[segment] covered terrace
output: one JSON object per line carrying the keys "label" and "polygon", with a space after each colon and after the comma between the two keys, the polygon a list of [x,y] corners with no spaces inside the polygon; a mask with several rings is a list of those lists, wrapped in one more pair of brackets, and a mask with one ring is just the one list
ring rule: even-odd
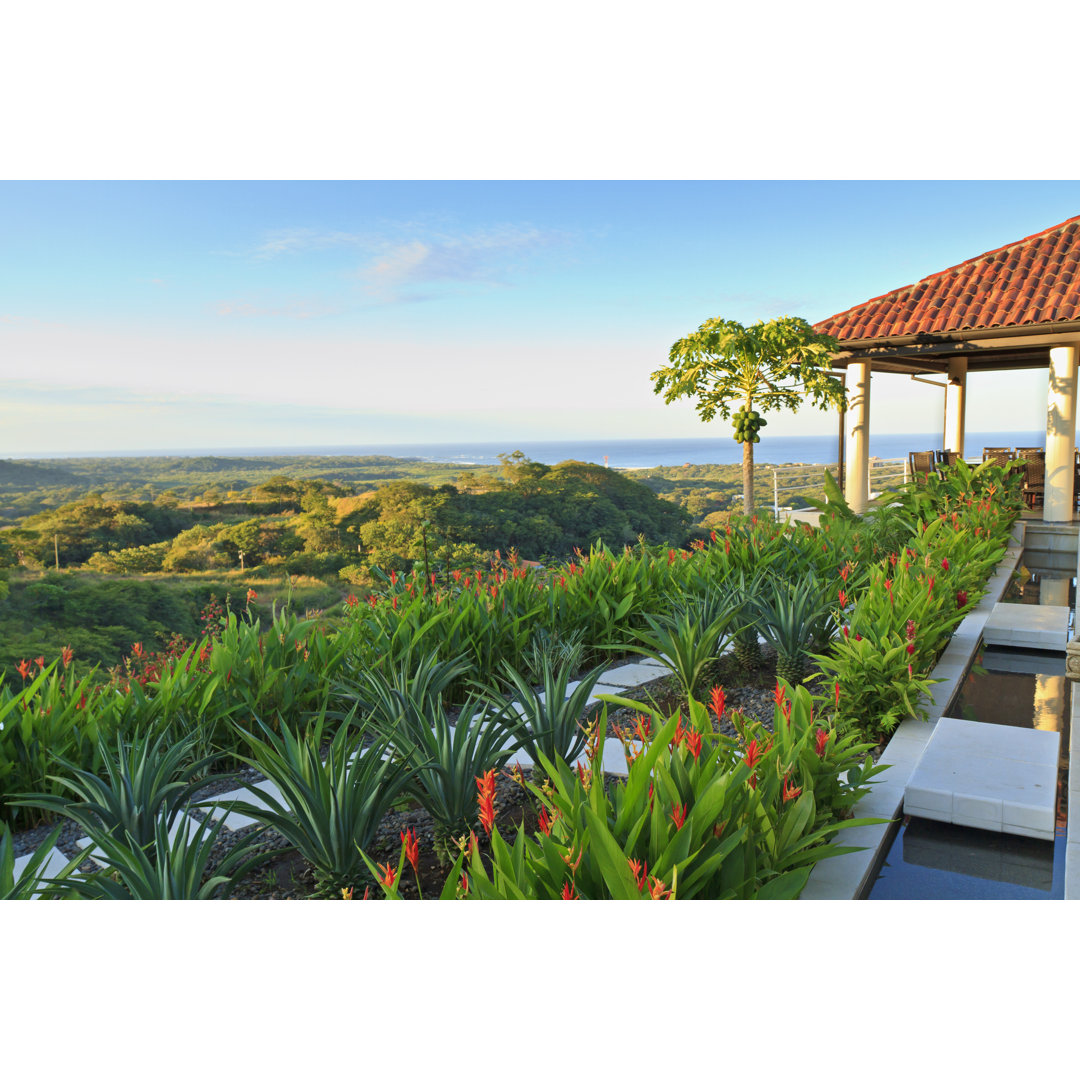
{"label": "covered terrace", "polygon": [[834,357],[834,367],[846,369],[847,390],[845,498],[855,512],[864,512],[869,496],[869,439],[871,428],[871,373],[875,372],[940,377],[946,384],[944,448],[964,455],[967,379],[976,373],[1032,368],[1049,368],[1046,424],[1044,522],[1073,522],[1074,506],[1078,348],[1080,344],[1080,215],[1038,233],[973,258],[818,322],[814,329],[838,338],[844,349]]}

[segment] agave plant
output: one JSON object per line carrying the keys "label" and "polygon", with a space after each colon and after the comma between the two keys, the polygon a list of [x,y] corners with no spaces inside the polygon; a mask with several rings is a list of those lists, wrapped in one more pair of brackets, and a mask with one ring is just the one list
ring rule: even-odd
{"label": "agave plant", "polygon": [[597,705],[586,715],[588,699],[604,670],[602,666],[585,675],[571,693],[567,692],[570,677],[577,669],[578,655],[571,654],[558,663],[550,654],[544,654],[539,660],[541,693],[535,692],[526,674],[506,663],[502,666],[510,688],[520,704],[524,724],[518,736],[519,744],[537,764],[542,755],[552,761],[560,759],[570,763],[583,751],[587,737],[585,726],[603,706]]}
{"label": "agave plant", "polygon": [[62,815],[76,821],[88,835],[105,831],[120,837],[126,834],[142,849],[157,842],[157,822],[163,818],[168,829],[194,793],[205,784],[205,774],[221,754],[193,758],[192,751],[196,736],[191,733],[168,746],[165,733],[153,738],[138,735],[128,743],[118,736],[114,750],[99,737],[98,748],[106,773],[105,778],[81,769],[61,757],[56,759],[66,775],[51,777],[79,797],[73,800],[59,795],[18,794],[9,800],[12,805],[33,807]]}
{"label": "agave plant", "polygon": [[[0,825],[0,900],[29,900],[40,894],[54,891],[45,881],[45,862],[63,827],[62,822],[43,840],[17,878],[14,874],[15,855],[10,830],[6,824]],[[51,882],[63,881],[85,857],[81,854],[69,862]]]}
{"label": "agave plant", "polygon": [[410,778],[407,770],[387,756],[385,743],[363,748],[363,734],[344,725],[336,732],[324,761],[321,755],[324,720],[320,715],[299,737],[283,725],[279,736],[259,719],[263,738],[237,727],[252,756],[241,758],[269,778],[281,792],[281,800],[259,790],[260,806],[237,802],[243,813],[279,832],[313,868],[319,895],[331,895],[355,884],[364,872],[359,848],[371,845],[379,824]]}
{"label": "agave plant", "polygon": [[407,759],[414,782],[411,789],[435,822],[436,854],[444,864],[453,860],[453,839],[468,833],[477,823],[476,778],[501,765],[519,747],[524,723],[509,704],[493,702],[488,692],[470,697],[452,724],[444,706],[442,692],[467,666],[461,659],[439,662],[428,656],[411,675],[404,664],[389,677],[378,671],[361,672],[355,690],[358,707],[366,711],[366,719],[387,741],[397,756]]}
{"label": "agave plant", "polygon": [[800,684],[808,673],[810,656],[830,634],[832,615],[832,587],[808,577],[796,582],[774,577],[770,579],[769,588],[761,592],[755,601],[761,634],[777,652],[777,676],[789,682],[793,686]]}
{"label": "agave plant", "polygon": [[676,616],[659,617],[646,615],[649,631],[634,631],[641,644],[625,646],[631,651],[656,659],[665,665],[675,674],[688,698],[693,697],[705,672],[735,632],[731,627],[738,614],[737,609],[729,608],[707,625],[703,625],[687,610]]}
{"label": "agave plant", "polygon": [[212,852],[224,822],[212,823],[209,817],[197,823],[188,815],[170,837],[168,818],[163,813],[154,821],[152,842],[140,845],[129,832],[118,835],[115,831],[99,826],[88,828],[88,835],[95,845],[94,860],[104,865],[104,869],[85,876],[54,880],[61,894],[72,894],[85,899],[202,900],[227,897],[237,882],[254,866],[276,854],[271,851],[251,852],[258,835],[246,837],[230,849],[208,877]]}

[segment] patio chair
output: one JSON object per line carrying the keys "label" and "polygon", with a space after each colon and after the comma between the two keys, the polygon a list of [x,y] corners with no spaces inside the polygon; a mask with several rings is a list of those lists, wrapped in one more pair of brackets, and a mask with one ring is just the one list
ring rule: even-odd
{"label": "patio chair", "polygon": [[1010,461],[1015,459],[1012,450],[1006,447],[984,447],[982,454],[982,462],[992,461],[995,465],[1002,466],[1006,465]]}
{"label": "patio chair", "polygon": [[959,456],[958,451],[947,450],[936,451],[938,468],[939,474],[944,469],[954,467]]}
{"label": "patio chair", "polygon": [[1045,463],[1043,457],[1033,456],[1024,459],[1025,476],[1022,495],[1028,508],[1033,509],[1043,504],[1044,496],[1045,470]]}
{"label": "patio chair", "polygon": [[1018,458],[1025,459],[1032,457],[1039,457],[1045,459],[1045,449],[1041,447],[1017,447],[1014,452]]}
{"label": "patio chair", "polygon": [[911,479],[917,483],[925,483],[935,467],[935,452],[932,450],[923,452],[909,452],[909,466]]}

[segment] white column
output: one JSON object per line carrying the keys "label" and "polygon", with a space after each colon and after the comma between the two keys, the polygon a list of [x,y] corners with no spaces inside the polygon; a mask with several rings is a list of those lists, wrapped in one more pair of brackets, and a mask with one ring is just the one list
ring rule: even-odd
{"label": "white column", "polygon": [[955,451],[963,458],[964,454],[966,395],[967,357],[950,357],[946,392],[946,406],[944,440],[944,449]]}
{"label": "white column", "polygon": [[1052,522],[1072,521],[1073,515],[1077,372],[1077,348],[1075,344],[1050,348],[1046,437],[1044,520]]}
{"label": "white column", "polygon": [[847,369],[847,384],[848,396],[845,499],[855,513],[862,514],[866,508],[869,491],[869,452],[870,388],[871,372],[869,363],[851,363]]}

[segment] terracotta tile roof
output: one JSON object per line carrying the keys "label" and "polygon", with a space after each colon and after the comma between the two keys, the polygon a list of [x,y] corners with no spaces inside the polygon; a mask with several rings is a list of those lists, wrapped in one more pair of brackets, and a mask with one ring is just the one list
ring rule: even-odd
{"label": "terracotta tile roof", "polygon": [[919,334],[939,334],[962,330],[1032,325],[1080,319],[1080,215],[1021,240],[986,253],[818,322],[814,329],[847,341]]}

